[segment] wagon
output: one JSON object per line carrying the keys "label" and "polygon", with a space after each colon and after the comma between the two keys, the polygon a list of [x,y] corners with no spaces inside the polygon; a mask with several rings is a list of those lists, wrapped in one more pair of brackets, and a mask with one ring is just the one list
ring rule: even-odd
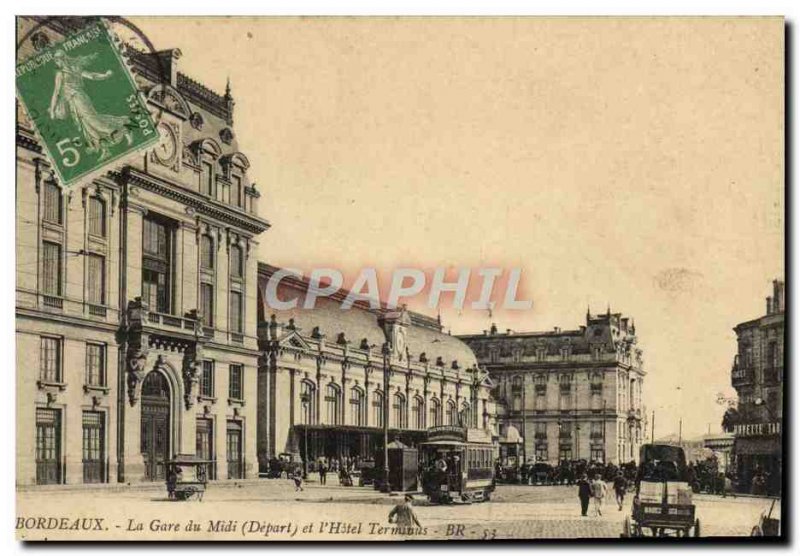
{"label": "wagon", "polygon": [[673,536],[677,537],[700,536],[701,530],[700,521],[696,514],[696,508],[692,501],[692,490],[689,483],[684,451],[679,446],[652,444],[642,446],[640,454],[640,463],[637,473],[634,499],[630,517],[625,518],[621,537],[640,537],[648,535],[659,537]]}
{"label": "wagon", "polygon": [[166,486],[170,500],[186,501],[195,496],[201,502],[205,492],[207,483],[207,469],[213,462],[196,458],[192,456],[179,456],[167,462],[167,475]]}

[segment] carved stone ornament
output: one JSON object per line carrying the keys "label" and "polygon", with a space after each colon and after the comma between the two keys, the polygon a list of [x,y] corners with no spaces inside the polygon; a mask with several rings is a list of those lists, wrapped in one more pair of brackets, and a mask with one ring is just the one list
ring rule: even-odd
{"label": "carved stone ornament", "polygon": [[202,363],[202,347],[196,344],[194,349],[187,349],[184,354],[183,363],[182,376],[184,383],[184,396],[185,406],[187,410],[193,406],[196,395],[195,391],[199,380],[199,374]]}
{"label": "carved stone ornament", "polygon": [[220,138],[222,142],[229,145],[232,143],[234,136],[233,131],[227,127],[222,129],[219,133]]}
{"label": "carved stone ornament", "polygon": [[134,406],[140,395],[141,385],[146,373],[145,368],[148,352],[148,336],[143,333],[142,326],[147,323],[148,307],[139,296],[129,302],[126,313],[128,338],[128,347],[126,355],[126,382],[130,406]]}
{"label": "carved stone ornament", "polygon": [[48,391],[46,394],[46,403],[47,407],[51,407],[57,400],[57,393],[53,391]]}
{"label": "carved stone ornament", "polygon": [[130,406],[134,406],[140,397],[141,385],[146,373],[145,368],[147,356],[147,349],[140,346],[136,346],[128,349],[128,355],[127,359],[128,365],[126,380]]}
{"label": "carved stone ornament", "polygon": [[202,130],[204,125],[204,120],[201,114],[197,112],[193,112],[190,117],[190,123],[194,129],[198,130]]}

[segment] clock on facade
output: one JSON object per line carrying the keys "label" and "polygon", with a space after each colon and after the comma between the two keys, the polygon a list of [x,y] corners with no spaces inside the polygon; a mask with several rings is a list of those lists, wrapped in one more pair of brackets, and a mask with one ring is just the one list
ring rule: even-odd
{"label": "clock on facade", "polygon": [[156,159],[162,164],[170,166],[175,162],[177,155],[177,138],[174,130],[168,125],[162,122],[158,127],[160,136],[160,140],[154,151]]}

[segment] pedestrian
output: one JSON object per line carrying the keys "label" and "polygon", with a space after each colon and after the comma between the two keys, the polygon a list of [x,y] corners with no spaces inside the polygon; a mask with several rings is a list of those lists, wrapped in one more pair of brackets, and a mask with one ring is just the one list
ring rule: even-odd
{"label": "pedestrian", "polygon": [[393,523],[399,526],[408,527],[416,526],[420,528],[422,527],[418,519],[413,510],[412,504],[413,498],[411,495],[405,495],[403,502],[396,505],[390,512],[388,516],[389,523]]}
{"label": "pedestrian", "polygon": [[602,507],[604,499],[607,493],[607,484],[601,479],[600,474],[596,475],[591,485],[592,496],[594,500],[594,506],[597,516],[602,516]]}
{"label": "pedestrian", "polygon": [[319,466],[319,472],[320,484],[325,486],[326,482],[327,466],[325,461],[321,459]]}
{"label": "pedestrian", "polygon": [[623,507],[624,499],[627,488],[627,482],[621,470],[618,470],[616,476],[613,481],[613,486],[618,507],[619,511],[622,511]]}
{"label": "pedestrian", "polygon": [[730,476],[726,474],[724,477],[724,483],[722,495],[723,497],[727,497],[729,495],[735,497],[733,494],[733,484],[732,480]]}
{"label": "pedestrian", "polygon": [[592,491],[591,486],[585,474],[583,474],[577,482],[578,488],[578,494],[581,506],[581,516],[587,516],[589,501],[592,495]]}
{"label": "pedestrian", "polygon": [[295,485],[295,492],[303,491],[303,478],[302,473],[298,468],[294,473],[292,477]]}

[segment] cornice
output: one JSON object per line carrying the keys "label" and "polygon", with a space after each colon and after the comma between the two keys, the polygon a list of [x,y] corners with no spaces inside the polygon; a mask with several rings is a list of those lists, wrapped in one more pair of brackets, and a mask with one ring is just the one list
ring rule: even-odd
{"label": "cornice", "polygon": [[168,181],[162,178],[157,178],[126,165],[121,172],[114,172],[115,177],[122,182],[126,182],[171,199],[190,207],[198,214],[210,217],[228,225],[241,229],[253,234],[258,234],[268,229],[270,225],[267,221],[257,217],[229,209],[203,196],[187,190],[179,185]]}

